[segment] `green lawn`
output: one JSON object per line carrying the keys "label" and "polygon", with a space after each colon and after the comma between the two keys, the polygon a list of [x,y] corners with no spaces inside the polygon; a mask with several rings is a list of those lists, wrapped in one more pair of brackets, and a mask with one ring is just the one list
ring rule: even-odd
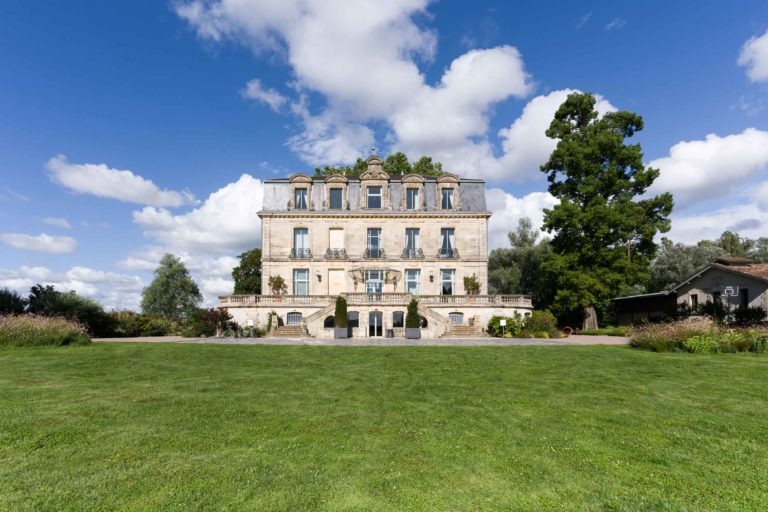
{"label": "green lawn", "polygon": [[768,510],[768,356],[660,354],[620,347],[499,347],[429,348],[98,344],[87,347],[0,349],[0,510],[74,510],[472,510]]}

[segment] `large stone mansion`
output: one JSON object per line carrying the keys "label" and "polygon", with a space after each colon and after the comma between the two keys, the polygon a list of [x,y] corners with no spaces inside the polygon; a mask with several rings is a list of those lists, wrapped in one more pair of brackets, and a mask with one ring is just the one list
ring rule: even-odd
{"label": "large stone mansion", "polygon": [[[413,297],[418,298],[423,337],[435,337],[455,332],[479,334],[492,315],[528,314],[532,308],[528,296],[487,295],[488,223],[491,214],[486,207],[484,181],[475,179],[462,179],[448,172],[437,177],[414,175],[391,177],[382,170],[382,159],[373,154],[367,161],[367,169],[358,179],[337,175],[322,177],[295,174],[289,178],[264,180],[263,210],[258,214],[262,221],[262,291],[267,294],[269,276],[282,276],[288,287],[287,293],[275,295],[232,295],[220,297],[220,307],[226,307],[239,324],[265,326],[269,313],[275,314],[281,326],[298,326],[314,337],[332,337],[335,300],[338,295],[346,296],[349,307],[350,335],[354,337],[402,336],[406,306]],[[475,276],[481,287],[479,295],[467,295],[464,289],[464,277]]]}

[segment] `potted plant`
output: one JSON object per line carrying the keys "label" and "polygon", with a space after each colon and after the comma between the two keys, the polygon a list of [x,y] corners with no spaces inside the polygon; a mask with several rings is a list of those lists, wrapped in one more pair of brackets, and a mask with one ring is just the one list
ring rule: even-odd
{"label": "potted plant", "polygon": [[463,278],[465,292],[468,296],[469,302],[475,302],[475,298],[474,296],[479,294],[481,286],[480,283],[475,274]]}
{"label": "potted plant", "polygon": [[344,339],[348,338],[348,321],[347,302],[345,298],[339,295],[336,299],[334,321],[334,338],[339,339]]}
{"label": "potted plant", "polygon": [[287,291],[287,285],[284,279],[279,275],[274,276],[270,276],[268,279],[268,285],[272,293],[275,297],[275,302],[281,302],[280,296]]}
{"label": "potted plant", "polygon": [[420,339],[420,318],[418,312],[418,301],[412,298],[408,306],[405,321],[405,337],[408,339]]}

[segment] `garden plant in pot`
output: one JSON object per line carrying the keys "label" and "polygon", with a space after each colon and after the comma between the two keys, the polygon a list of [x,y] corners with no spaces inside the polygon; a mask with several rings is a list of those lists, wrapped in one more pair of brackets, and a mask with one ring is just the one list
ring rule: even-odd
{"label": "garden plant in pot", "polygon": [[343,339],[348,338],[348,321],[347,302],[345,298],[339,295],[336,299],[334,321],[334,338],[339,339]]}
{"label": "garden plant in pot", "polygon": [[275,302],[281,302],[281,295],[287,291],[287,285],[284,279],[279,275],[274,276],[270,276],[268,279],[268,285],[272,293],[275,297]]}
{"label": "garden plant in pot", "polygon": [[412,299],[408,306],[405,321],[405,337],[408,339],[420,339],[420,320],[418,312],[418,302],[416,299]]}

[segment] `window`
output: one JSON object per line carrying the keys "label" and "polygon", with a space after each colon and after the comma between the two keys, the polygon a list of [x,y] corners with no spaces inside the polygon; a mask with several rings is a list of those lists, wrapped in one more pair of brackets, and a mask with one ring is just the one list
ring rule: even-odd
{"label": "window", "polygon": [[294,228],[293,241],[293,250],[291,256],[294,258],[310,258],[311,255],[309,247],[308,228]]}
{"label": "window", "polygon": [[410,210],[414,210],[419,208],[419,190],[416,188],[406,188],[406,209]]}
{"label": "window", "polygon": [[384,272],[380,270],[367,270],[364,275],[366,292],[368,294],[381,294],[383,291]]}
{"label": "window", "polygon": [[369,228],[367,231],[367,244],[366,257],[371,258],[383,258],[382,237],[382,232],[381,228]]}
{"label": "window", "polygon": [[405,292],[415,295],[419,294],[420,269],[405,269]]}
{"label": "window", "polygon": [[358,328],[359,326],[359,312],[355,311],[349,311],[348,314],[348,328],[350,329],[350,333],[352,328]]}
{"label": "window", "polygon": [[324,328],[334,328],[335,326],[335,317],[331,315],[332,316],[327,316],[324,320]]}
{"label": "window", "polygon": [[463,313],[459,312],[451,312],[450,314],[449,312],[449,317],[451,324],[455,325],[459,325],[463,324]]}
{"label": "window", "polygon": [[424,256],[420,246],[420,230],[417,228],[406,228],[405,235],[405,248],[402,256],[405,258],[420,258]]}
{"label": "window", "polygon": [[367,187],[367,208],[372,209],[380,209],[382,206],[382,196],[381,187]]}
{"label": "window", "polygon": [[719,292],[714,292],[712,293],[713,301],[714,304],[720,305],[722,304],[721,293],[721,292],[717,291]]}
{"label": "window", "polygon": [[291,312],[287,314],[287,325],[300,325],[302,322],[302,313],[298,312]]}
{"label": "window", "polygon": [[307,188],[298,188],[294,190],[294,205],[295,209],[308,209],[307,194]]}
{"label": "window", "polygon": [[441,209],[453,209],[453,188],[443,188],[441,195]]}
{"label": "window", "polygon": [[451,269],[441,269],[441,295],[454,295],[455,279],[455,270]]}
{"label": "window", "polygon": [[309,295],[309,269],[295,269],[293,272],[293,295]]}
{"label": "window", "polygon": [[330,209],[342,209],[342,188],[330,188]]}
{"label": "window", "polygon": [[402,328],[404,325],[404,313],[401,311],[394,311],[393,314],[392,327],[395,328]]}
{"label": "window", "polygon": [[748,289],[742,287],[739,291],[739,296],[740,300],[739,305],[740,308],[744,309],[749,307],[749,300]]}
{"label": "window", "polygon": [[439,255],[441,257],[445,257],[449,258],[457,256],[455,249],[455,228],[441,228],[441,243]]}
{"label": "window", "polygon": [[695,310],[698,306],[698,294],[691,294],[690,297],[690,303],[691,309]]}

